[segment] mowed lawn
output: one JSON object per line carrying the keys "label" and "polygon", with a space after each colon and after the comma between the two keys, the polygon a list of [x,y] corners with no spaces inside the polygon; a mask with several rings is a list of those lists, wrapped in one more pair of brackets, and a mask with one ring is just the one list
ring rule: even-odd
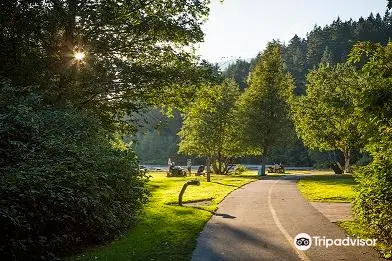
{"label": "mowed lawn", "polygon": [[307,199],[311,201],[324,202],[350,202],[354,199],[355,193],[353,189],[356,185],[354,178],[350,175],[314,175],[312,176],[308,176],[302,177],[298,184],[298,188]]}
{"label": "mowed lawn", "polygon": [[[177,177],[167,178],[165,173],[161,172],[159,173],[151,173],[151,179],[149,185],[152,194],[150,202],[146,207],[140,221],[135,228],[119,239],[104,246],[94,248],[77,256],[70,258],[70,260],[108,260],[112,261],[147,260],[190,260],[192,252],[196,244],[197,235],[202,231],[204,225],[212,215],[212,211],[216,210],[218,203],[222,201],[227,194],[236,189],[258,178],[255,172],[246,172],[240,176],[230,176],[212,175],[211,182],[206,182],[204,177]],[[183,198],[184,202],[212,199],[211,205],[194,207],[186,206],[181,207],[177,205],[178,195],[183,185],[188,179],[200,179],[200,186],[188,186]]]}

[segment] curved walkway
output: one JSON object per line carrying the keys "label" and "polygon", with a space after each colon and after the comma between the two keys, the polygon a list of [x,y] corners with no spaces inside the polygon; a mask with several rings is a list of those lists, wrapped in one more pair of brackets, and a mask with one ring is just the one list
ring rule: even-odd
{"label": "curved walkway", "polygon": [[198,238],[198,243],[192,257],[192,261],[239,260],[251,261],[256,260],[276,260],[280,261],[303,260],[356,260],[384,260],[378,257],[378,253],[369,247],[335,246],[326,248],[313,245],[308,251],[297,250],[294,245],[294,239],[297,234],[301,233],[334,239],[343,239],[348,236],[336,225],[332,223],[303,198],[296,186],[297,176],[288,176],[276,178],[267,176],[261,180],[249,184],[231,193],[219,206],[217,213],[209,220]]}

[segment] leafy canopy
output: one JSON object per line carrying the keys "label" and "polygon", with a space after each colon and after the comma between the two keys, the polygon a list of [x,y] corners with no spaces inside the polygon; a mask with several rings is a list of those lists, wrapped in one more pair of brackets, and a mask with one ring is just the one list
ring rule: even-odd
{"label": "leafy canopy", "polygon": [[291,76],[284,70],[280,44],[276,42],[271,42],[259,57],[254,69],[251,72],[249,78],[249,86],[241,96],[237,104],[237,115],[239,122],[240,136],[241,143],[246,149],[246,154],[261,155],[278,143],[283,142],[290,126],[289,113],[289,102],[292,97],[294,86]]}
{"label": "leafy canopy", "polygon": [[[13,84],[22,88],[33,84],[43,95],[44,103],[62,107],[69,105],[79,108],[86,108],[93,110],[103,118],[109,126],[122,121],[124,114],[136,111],[146,105],[158,105],[172,102],[178,104],[193,93],[195,86],[202,78],[207,69],[195,63],[195,56],[192,50],[192,44],[203,40],[203,35],[200,26],[208,14],[208,0],[194,1],[172,0],[136,1],[120,0],[97,1],[93,0],[33,0],[29,1],[0,1],[0,61],[0,75],[11,80]],[[75,52],[84,53],[77,59]]]}
{"label": "leafy canopy", "polygon": [[239,154],[239,149],[236,145],[234,131],[237,125],[236,119],[233,114],[234,105],[239,95],[239,86],[232,80],[226,80],[218,85],[205,85],[197,92],[195,100],[191,105],[188,112],[185,117],[181,131],[179,133],[181,140],[179,148],[179,152],[195,156],[204,156],[212,158],[213,162],[216,160],[221,163],[229,158]]}
{"label": "leafy canopy", "polygon": [[294,103],[293,107],[295,124],[297,132],[307,146],[312,149],[325,150],[331,150],[338,149],[342,151],[358,147],[360,138],[357,126],[358,120],[355,108],[355,101],[356,89],[359,83],[357,79],[357,74],[355,68],[345,64],[340,64],[333,66],[326,64],[321,64],[319,68],[313,70],[307,76],[306,95],[298,97]]}
{"label": "leafy canopy", "polygon": [[391,72],[392,64],[392,44],[391,42],[384,46],[383,45],[366,42],[356,44],[353,49],[350,55],[350,61],[360,68],[359,75],[364,84],[360,88],[357,96],[358,102],[357,101],[358,112],[361,116],[359,123],[360,129],[366,139],[366,143],[365,150],[371,154],[372,162],[368,165],[360,169],[356,170],[356,178],[359,184],[357,189],[358,191],[354,206],[355,213],[363,225],[367,227],[370,233],[386,246],[388,250],[384,252],[385,257],[389,258],[392,254],[392,229],[391,225],[392,221],[392,138],[392,76]]}

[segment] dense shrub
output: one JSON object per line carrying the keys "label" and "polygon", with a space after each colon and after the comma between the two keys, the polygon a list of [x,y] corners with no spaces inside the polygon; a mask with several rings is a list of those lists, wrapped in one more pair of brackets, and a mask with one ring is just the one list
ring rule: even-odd
{"label": "dense shrub", "polygon": [[239,164],[238,163],[235,167],[234,172],[239,175],[246,171],[247,171],[247,170],[246,166]]}
{"label": "dense shrub", "polygon": [[138,164],[135,154],[119,141],[115,141],[101,126],[99,120],[85,112],[76,111],[70,108],[60,109],[42,106],[38,96],[12,89],[3,79],[0,83],[0,200],[0,250],[3,260],[22,260],[55,259],[87,244],[95,243],[112,238],[131,227],[147,198],[147,192],[144,188],[147,181],[146,177],[138,171]]}
{"label": "dense shrub", "polygon": [[385,46],[378,44],[373,44],[369,42],[363,42],[355,45],[350,55],[350,61],[363,66],[360,70],[361,84],[360,88],[357,88],[356,101],[357,106],[356,111],[360,114],[362,119],[359,126],[366,141],[366,151],[370,153],[372,160],[368,166],[360,168],[357,172],[359,182],[358,193],[355,203],[355,209],[357,216],[364,226],[370,230],[371,234],[382,242],[385,247],[384,254],[385,257],[391,257],[392,253],[392,136],[392,76],[391,72],[392,60],[392,41]]}
{"label": "dense shrub", "polygon": [[[368,228],[370,233],[380,241],[387,245],[392,246],[392,158],[391,149],[387,149],[381,144],[377,144],[378,150],[372,154],[373,158],[372,163],[367,166],[357,169],[356,174],[356,178],[359,183],[357,190],[358,193],[354,203],[354,208],[357,218],[362,222],[363,226]],[[381,152],[380,150],[390,150]]]}

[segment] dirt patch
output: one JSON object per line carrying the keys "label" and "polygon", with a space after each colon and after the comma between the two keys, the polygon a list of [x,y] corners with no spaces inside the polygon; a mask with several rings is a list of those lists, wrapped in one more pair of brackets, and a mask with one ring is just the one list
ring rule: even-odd
{"label": "dirt patch", "polygon": [[311,202],[312,205],[328,219],[331,221],[329,222],[334,222],[348,220],[352,219],[352,204],[350,203],[327,203],[315,202]]}

